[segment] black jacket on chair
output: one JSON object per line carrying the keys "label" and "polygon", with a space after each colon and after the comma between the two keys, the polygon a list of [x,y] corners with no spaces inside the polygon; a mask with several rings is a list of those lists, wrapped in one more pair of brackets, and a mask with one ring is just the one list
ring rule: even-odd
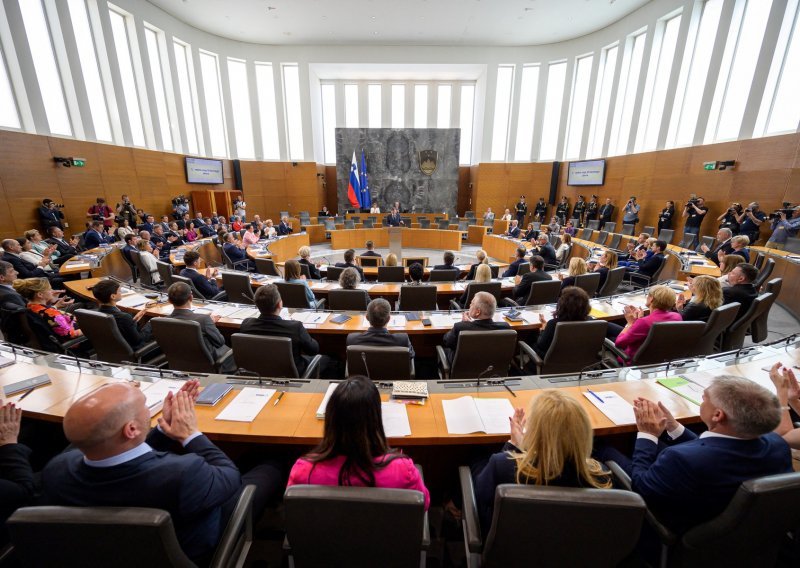
{"label": "black jacket on chair", "polygon": [[110,306],[99,306],[99,312],[111,315],[115,320],[118,328],[121,334],[130,347],[135,350],[151,339],[151,333],[149,323],[140,330],[137,323],[130,314],[121,311],[119,308]]}
{"label": "black jacket on chair", "polygon": [[[0,445],[0,521],[5,527],[5,521],[16,509],[30,504],[33,499],[35,490],[34,475],[29,461],[30,449],[23,445],[15,443]],[[8,540],[4,527],[0,531],[0,544],[5,544]]]}
{"label": "black jacket on chair", "polygon": [[720,264],[718,256],[720,250],[722,250],[723,254],[728,255],[732,253],[733,249],[731,245],[731,239],[729,239],[719,244],[715,247],[704,254],[704,256],[713,262],[718,266]]}
{"label": "black jacket on chair", "polygon": [[240,329],[241,333],[267,336],[286,337],[292,339],[292,353],[299,374],[302,375],[306,371],[307,363],[302,354],[313,356],[319,354],[319,345],[309,334],[302,322],[291,320],[285,320],[276,315],[262,315],[256,318],[248,318],[243,321]]}
{"label": "black jacket on chair", "polygon": [[443,338],[442,342],[445,347],[454,351],[457,346],[459,334],[463,331],[491,331],[496,330],[509,329],[510,325],[506,322],[494,322],[491,318],[468,321],[463,321],[455,323],[452,329],[446,333]]}
{"label": "black jacket on chair", "polygon": [[552,276],[542,270],[536,270],[524,274],[521,278],[520,283],[515,286],[512,292],[512,296],[518,304],[519,303],[523,304],[526,302],[531,290],[531,285],[535,282],[552,280]]}
{"label": "black jacket on chair", "polygon": [[[215,359],[222,357],[230,348],[226,346],[225,339],[217,328],[210,316],[205,314],[198,314],[188,309],[174,309],[172,313],[169,317],[177,319],[195,321],[199,323],[201,327],[202,335],[207,347]],[[224,373],[236,371],[232,358],[229,358],[220,372]]]}
{"label": "black jacket on chair", "polygon": [[725,288],[723,288],[723,304],[727,304],[737,302],[741,303],[736,319],[742,317],[749,309],[752,303],[758,294],[751,282],[744,284],[739,284]]}
{"label": "black jacket on chair", "polygon": [[31,278],[49,278],[46,272],[32,263],[16,255],[6,252],[2,256],[2,260],[10,263],[18,273],[18,277],[22,279]]}
{"label": "black jacket on chair", "polygon": [[317,280],[321,279],[321,275],[319,270],[314,263],[306,259],[301,258],[298,262],[301,264],[307,265],[308,267],[311,279]]}
{"label": "black jacket on chair", "polygon": [[386,328],[378,328],[370,327],[367,331],[360,333],[352,333],[347,336],[346,345],[357,345],[383,347],[405,347],[409,348],[410,358],[415,356],[414,350],[407,333],[389,333]]}
{"label": "black jacket on chair", "polygon": [[220,292],[216,282],[207,278],[194,269],[184,268],[179,275],[190,279],[199,292],[207,299],[211,299]]}
{"label": "black jacket on chair", "polygon": [[61,262],[78,254],[77,248],[69,244],[69,242],[64,239],[49,238],[45,240],[48,243],[56,246],[56,249],[60,254],[58,261]]}

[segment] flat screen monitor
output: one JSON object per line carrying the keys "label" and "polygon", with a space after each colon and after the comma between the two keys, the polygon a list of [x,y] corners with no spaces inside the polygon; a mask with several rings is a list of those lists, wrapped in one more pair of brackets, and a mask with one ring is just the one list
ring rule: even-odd
{"label": "flat screen monitor", "polygon": [[604,184],[605,164],[605,160],[596,160],[573,162],[569,162],[568,167],[568,180],[567,184],[571,186],[601,186]]}
{"label": "flat screen monitor", "polygon": [[187,182],[201,184],[223,184],[223,165],[222,160],[186,157],[185,160]]}

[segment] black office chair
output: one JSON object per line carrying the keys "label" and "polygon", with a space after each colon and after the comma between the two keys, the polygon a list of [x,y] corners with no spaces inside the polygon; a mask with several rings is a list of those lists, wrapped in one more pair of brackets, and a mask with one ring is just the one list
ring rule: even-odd
{"label": "black office chair", "polygon": [[273,260],[265,258],[256,258],[255,260],[256,272],[270,276],[275,276],[280,277],[282,276],[278,270]]}
{"label": "black office chair", "polygon": [[378,269],[377,281],[385,283],[400,283],[405,282],[405,270],[403,266],[379,266]]}
{"label": "black office chair", "polygon": [[366,229],[370,229],[374,228],[374,221],[370,218],[368,218],[363,221],[362,228]]}
{"label": "black office chair", "polygon": [[[405,347],[384,347],[361,345],[349,345],[346,351],[347,366],[346,376],[350,377],[359,375],[366,376],[375,381],[413,380],[415,376],[414,361],[409,355],[409,349]],[[366,359],[366,366],[363,360]]]}
{"label": "black office chair", "polygon": [[712,311],[706,323],[706,327],[699,340],[697,351],[697,355],[711,355],[716,351],[720,338],[731,325],[734,321],[741,305],[738,301],[733,303],[725,304]]}
{"label": "black office chair", "polygon": [[580,238],[583,240],[590,240],[592,235],[593,231],[591,228],[587,227],[583,229]]}
{"label": "black office chair", "polygon": [[615,233],[616,231],[616,222],[606,222],[602,229],[608,233]]}
{"label": "black office chair", "polygon": [[677,247],[686,249],[691,248],[691,246],[694,242],[696,235],[692,233],[687,233],[685,232],[682,237],[681,241],[678,243]]}
{"label": "black office chair", "polygon": [[352,219],[348,219],[344,221],[344,229],[355,229],[355,224],[353,220]]}
{"label": "black office chair", "polygon": [[[656,228],[653,226],[644,226],[641,232],[647,233],[650,237],[654,237],[656,233]],[[633,234],[632,232],[631,235]]]}
{"label": "black office chair", "polygon": [[611,239],[607,246],[607,248],[617,251],[619,251],[620,244],[622,239],[623,235],[619,234],[614,234]]}
{"label": "black office chair", "polygon": [[502,298],[502,290],[500,282],[469,282],[467,285],[465,290],[467,294],[465,303],[462,307],[456,299],[450,300],[450,309],[455,310],[459,310],[468,308],[474,296],[479,292],[487,292],[493,295],[499,302]]}
{"label": "black office chair", "polygon": [[236,303],[254,304],[254,294],[250,279],[249,273],[235,272],[230,272],[226,271],[221,273],[223,286],[227,295],[227,300]]}
{"label": "black office chair", "polygon": [[800,254],[800,237],[788,237],[786,242],[785,251],[789,253],[796,254]]}
{"label": "black office chair", "polygon": [[309,305],[306,295],[306,288],[305,284],[297,283],[293,283],[282,281],[275,281],[274,284],[277,288],[280,294],[284,307],[305,309],[309,308],[314,309],[323,309],[325,304],[325,299],[315,299],[314,305]]}
{"label": "black office chair", "polygon": [[329,291],[327,301],[329,310],[334,310],[365,311],[370,301],[370,297],[366,290],[337,289]]}
{"label": "black office chair", "polygon": [[224,265],[228,268],[234,270],[242,270],[247,271],[249,267],[249,260],[245,258],[245,259],[234,261],[230,258],[224,249],[224,246],[218,244],[217,247],[218,252],[223,261]]}
{"label": "black office chair", "polygon": [[131,257],[136,268],[139,279],[141,285],[150,288],[159,288],[154,278],[154,274],[158,274],[158,268],[153,272],[149,271],[141,259],[140,251],[131,251]]}
{"label": "black office chair", "polygon": [[[144,566],[167,566],[187,568],[196,566],[183,552],[178,542],[169,512],[158,509],[131,507],[67,507],[47,506],[20,508],[12,515],[7,522],[15,557],[21,566],[58,566],[70,568],[113,565],[120,568],[140,568]],[[243,564],[251,547],[253,535],[252,511],[255,486],[247,485],[243,489],[224,531],[209,566],[219,568]],[[47,545],[43,545],[42,535],[47,535]]]}
{"label": "black office chair", "polygon": [[667,257],[665,255],[661,260],[661,262],[659,266],[651,276],[637,271],[626,271],[624,278],[632,288],[645,288],[658,281],[667,261]]}
{"label": "black office chair", "polygon": [[332,266],[328,266],[326,271],[326,275],[325,279],[328,281],[338,282],[340,276],[342,272],[344,272],[345,268]]}
{"label": "black office chair", "polygon": [[200,323],[189,320],[183,320],[166,317],[160,317],[151,319],[151,326],[154,338],[165,355],[170,369],[199,373],[219,373],[233,353],[228,349],[222,356],[216,359],[206,345],[203,337]]}
{"label": "black office chair", "polygon": [[657,237],[658,240],[662,240],[669,244],[670,244],[674,236],[674,229],[662,229],[659,233]]}
{"label": "black office chair", "polygon": [[420,228],[423,229],[430,229],[431,225],[431,223],[430,219],[424,218],[420,218],[419,220]]}
{"label": "black office chair", "polygon": [[530,272],[530,263],[528,262],[523,262],[518,266],[517,275],[520,276]]}
{"label": "black office chair", "polygon": [[599,287],[601,274],[598,272],[589,272],[575,277],[574,286],[583,289],[588,294],[590,298],[594,296]]}
{"label": "black office chair", "polygon": [[172,276],[172,282],[182,282],[188,285],[191,289],[194,297],[200,300],[205,299],[218,301],[223,300],[228,296],[224,290],[219,292],[211,298],[206,298],[194,285],[191,279],[176,274]]}
{"label": "black office chair", "polygon": [[118,364],[131,363],[151,365],[162,365],[167,358],[159,354],[154,356],[154,352],[159,348],[155,340],[142,344],[138,349],[134,350],[123,337],[112,315],[93,310],[77,309],[73,313],[84,335],[92,345],[97,355],[98,360]]}
{"label": "black office chair", "polygon": [[[16,323],[16,328],[24,338],[24,345],[37,350],[83,357],[88,356],[88,338],[84,336],[62,341],[56,336],[48,325],[38,316],[26,309],[22,308],[13,312],[11,321]],[[9,305],[5,303],[4,309]]]}
{"label": "black office chair", "polygon": [[553,340],[543,358],[524,342],[520,342],[520,368],[524,368],[529,360],[535,367],[535,375],[579,372],[593,366],[602,364],[603,348],[608,326],[608,322],[601,320],[591,320],[578,322],[561,322],[556,324]]}
{"label": "black office chair", "polygon": [[606,229],[599,231],[598,235],[594,242],[599,245],[603,246],[605,243],[608,237],[609,232]]}
{"label": "black office chair", "polygon": [[335,219],[331,218],[326,218],[322,220],[326,231],[331,231],[336,230],[335,223]]}
{"label": "black office chair", "polygon": [[626,267],[619,267],[608,271],[608,272],[604,283],[597,293],[597,297],[603,297],[613,295],[619,287],[622,282],[626,272]]}
{"label": "black office chair", "polygon": [[[286,378],[319,378],[321,355],[316,355],[309,360],[302,376],[298,371],[293,355],[291,338],[239,333],[231,335],[232,354],[238,368],[262,376]],[[268,358],[264,354],[269,354]]]}
{"label": "black office chair", "polygon": [[[474,487],[470,468],[462,466],[458,469],[462,493],[464,537],[468,567],[491,566],[515,567],[532,566],[620,566],[633,557],[647,509],[643,499],[635,492],[610,489],[578,488],[534,485],[502,484],[496,488],[491,527],[481,527],[477,509]],[[546,519],[532,531],[530,523],[532,519]]]}
{"label": "black office chair", "polygon": [[424,267],[428,265],[428,257],[422,257],[404,256],[402,260],[403,266],[407,268],[413,264],[417,263]]}
{"label": "black office chair", "polygon": [[610,339],[605,339],[605,348],[627,365],[641,366],[661,363],[676,359],[700,355],[700,339],[706,329],[706,323],[701,321],[679,321],[677,322],[660,322],[652,325],[645,340],[633,356],[631,357],[616,347]]}
{"label": "black office chair", "polygon": [[397,305],[397,311],[431,311],[437,309],[437,287],[432,285],[402,285],[400,289]]}
{"label": "black office chair", "polygon": [[383,264],[383,259],[378,256],[358,256],[357,259],[358,264],[362,267],[378,267]]}
{"label": "black office chair", "polygon": [[156,261],[156,264],[161,281],[168,288],[172,283],[173,270],[173,266],[171,263],[160,261]]}
{"label": "black office chair", "polygon": [[[742,348],[748,331],[753,323],[765,313],[768,313],[771,307],[774,302],[775,296],[769,293],[764,293],[755,298],[750,307],[745,314],[739,315],[732,325],[726,330],[722,338],[721,351],[728,351]],[[753,338],[754,342],[764,341],[765,337],[759,339]]]}
{"label": "black office chair", "polygon": [[[551,304],[557,302],[561,289],[561,281],[557,280],[546,280],[532,283],[528,296],[523,305],[527,306],[536,305],[542,305]],[[503,301],[509,305],[519,305],[513,300],[508,297]]]}
{"label": "black office chair", "polygon": [[699,253],[703,255],[702,248],[704,245],[710,249],[714,249],[715,240],[715,236],[701,236],[700,240],[695,248],[695,252]]}
{"label": "black office chair", "polygon": [[429,278],[429,282],[453,282],[457,279],[460,274],[460,270],[457,267],[452,269],[435,269],[430,271]]}
{"label": "black office chair", "polygon": [[[635,225],[633,224],[623,224],[622,229],[622,233],[620,234],[627,236],[632,236],[634,233]],[[654,233],[650,232],[648,233],[651,235]],[[646,230],[643,232],[647,232]]]}
{"label": "black office chair", "polygon": [[506,377],[509,373],[509,369],[514,362],[517,340],[517,332],[512,329],[503,329],[488,331],[464,331],[459,333],[457,345],[451,361],[442,345],[436,346],[439,367],[439,376],[441,380],[475,378],[484,373],[487,368],[492,367],[489,377]]}
{"label": "black office chair", "polygon": [[771,258],[767,258],[764,263],[753,283],[754,288],[759,292],[763,285],[769,278],[774,270],[775,264],[775,260]]}

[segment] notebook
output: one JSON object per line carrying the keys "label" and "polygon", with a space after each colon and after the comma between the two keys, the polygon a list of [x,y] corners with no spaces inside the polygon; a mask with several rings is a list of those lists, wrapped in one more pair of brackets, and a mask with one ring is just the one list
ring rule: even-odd
{"label": "notebook", "polygon": [[457,399],[443,400],[442,403],[449,434],[468,434],[478,432],[489,434],[510,434],[510,419],[514,413],[514,409],[509,400],[504,398],[483,398],[477,399],[470,396],[465,396]]}

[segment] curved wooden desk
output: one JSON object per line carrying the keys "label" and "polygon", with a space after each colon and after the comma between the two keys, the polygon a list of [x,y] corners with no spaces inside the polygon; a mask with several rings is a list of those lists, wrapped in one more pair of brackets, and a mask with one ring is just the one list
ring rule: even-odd
{"label": "curved wooden desk", "polygon": [[[462,235],[460,231],[455,231],[432,229],[401,228],[401,235],[402,247],[407,248],[413,248],[447,250],[456,251],[461,250]],[[371,240],[377,248],[385,248],[389,246],[389,239],[388,228],[381,228],[371,229],[355,229],[331,231],[331,246],[332,250],[357,249],[364,249],[366,241]]]}

